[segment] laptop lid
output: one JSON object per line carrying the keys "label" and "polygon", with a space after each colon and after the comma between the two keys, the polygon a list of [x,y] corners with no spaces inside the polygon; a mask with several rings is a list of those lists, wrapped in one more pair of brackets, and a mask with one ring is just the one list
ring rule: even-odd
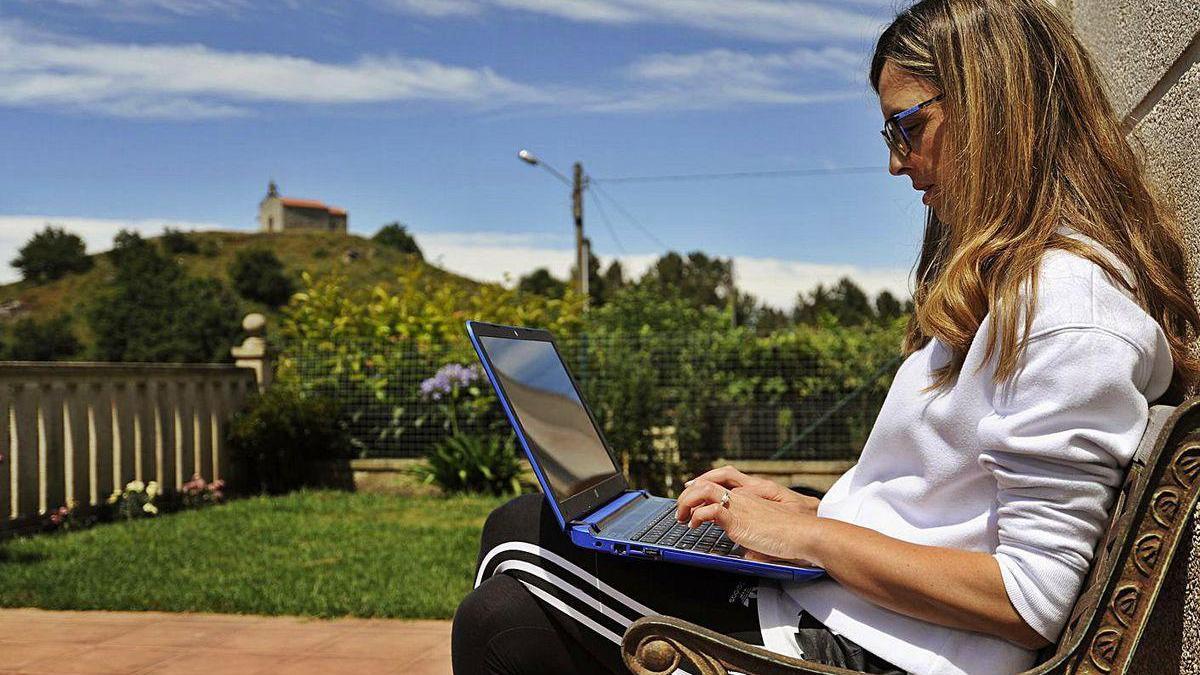
{"label": "laptop lid", "polygon": [[627,481],[619,468],[614,456],[548,331],[468,321],[467,330],[473,345],[544,491],[548,495],[562,526],[587,514],[628,489]]}

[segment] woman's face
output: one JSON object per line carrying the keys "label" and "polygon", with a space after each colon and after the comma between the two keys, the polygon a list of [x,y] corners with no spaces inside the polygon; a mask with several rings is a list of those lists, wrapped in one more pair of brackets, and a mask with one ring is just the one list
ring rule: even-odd
{"label": "woman's face", "polygon": [[[907,156],[901,158],[895,150],[890,150],[889,171],[894,175],[907,175],[911,179],[913,188],[923,193],[922,201],[937,213],[945,206],[939,202],[938,180],[941,163],[941,138],[943,129],[941,105],[939,101],[900,121],[911,140],[911,149]],[[935,97],[940,94],[930,81],[906,72],[886,61],[879,78],[879,94],[881,109],[884,119]]]}

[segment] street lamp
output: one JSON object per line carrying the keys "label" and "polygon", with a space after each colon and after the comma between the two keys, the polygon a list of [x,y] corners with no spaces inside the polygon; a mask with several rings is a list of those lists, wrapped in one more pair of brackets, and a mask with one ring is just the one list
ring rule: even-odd
{"label": "street lamp", "polygon": [[519,159],[533,166],[540,166],[564,183],[572,187],[572,210],[575,228],[577,269],[579,273],[579,282],[580,290],[586,304],[589,297],[589,269],[590,255],[583,230],[583,201],[582,197],[587,181],[580,162],[575,162],[573,168],[573,180],[569,179],[564,175],[526,149],[521,149],[517,154]]}

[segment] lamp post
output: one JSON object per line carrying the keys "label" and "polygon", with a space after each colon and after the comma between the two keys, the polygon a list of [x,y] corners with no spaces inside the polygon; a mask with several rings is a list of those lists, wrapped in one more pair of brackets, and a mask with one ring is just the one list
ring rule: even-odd
{"label": "lamp post", "polygon": [[518,158],[531,165],[541,167],[572,188],[572,212],[574,221],[576,252],[576,263],[579,276],[579,289],[584,298],[585,306],[589,298],[589,269],[590,255],[583,228],[583,192],[587,186],[587,179],[580,162],[575,162],[573,168],[573,180],[569,179],[563,174],[544,162],[527,150],[523,149],[518,152]]}

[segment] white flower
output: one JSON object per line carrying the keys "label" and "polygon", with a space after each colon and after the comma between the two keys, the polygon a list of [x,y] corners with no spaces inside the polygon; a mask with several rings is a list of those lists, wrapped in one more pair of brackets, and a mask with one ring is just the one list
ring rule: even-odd
{"label": "white flower", "polygon": [[160,489],[158,483],[155,481],[150,481],[146,486],[146,493],[148,497],[153,498],[159,494],[160,494]]}
{"label": "white flower", "polygon": [[126,491],[141,492],[145,491],[145,484],[139,480],[135,480],[128,483],[125,487]]}
{"label": "white flower", "polygon": [[158,514],[158,508],[151,503],[146,503],[143,507],[143,511],[149,514],[154,515]]}

